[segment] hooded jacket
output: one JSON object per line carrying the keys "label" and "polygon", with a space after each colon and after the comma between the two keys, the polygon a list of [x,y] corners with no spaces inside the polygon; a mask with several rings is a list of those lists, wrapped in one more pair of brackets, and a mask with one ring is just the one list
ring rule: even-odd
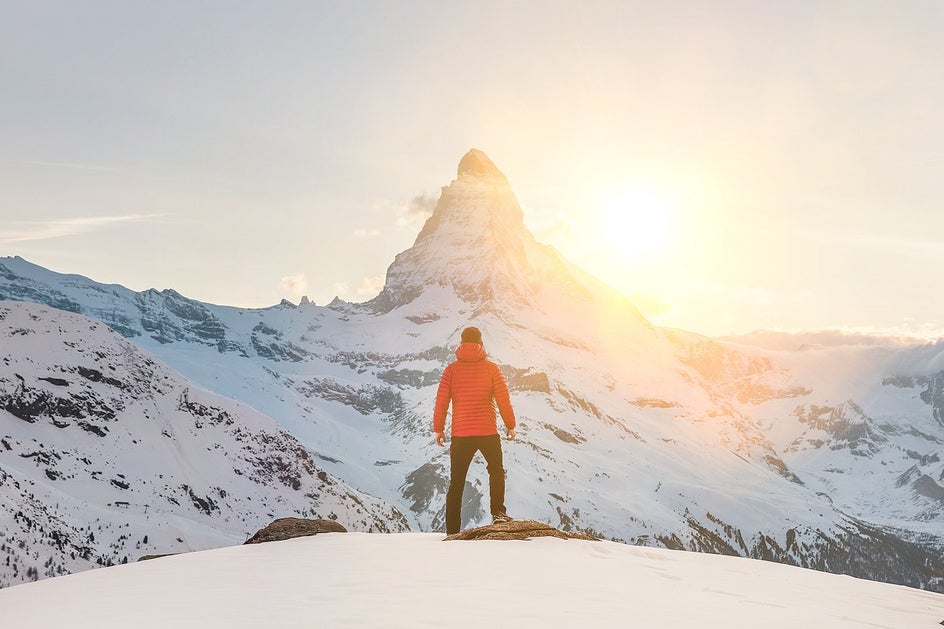
{"label": "hooded jacket", "polygon": [[446,367],[442,375],[437,393],[433,422],[434,432],[444,432],[447,412],[451,400],[452,406],[452,420],[451,433],[453,437],[497,435],[496,418],[496,404],[507,430],[516,427],[516,419],[511,404],[507,384],[499,367],[488,359],[483,346],[477,343],[466,342],[460,344],[455,353],[457,360]]}

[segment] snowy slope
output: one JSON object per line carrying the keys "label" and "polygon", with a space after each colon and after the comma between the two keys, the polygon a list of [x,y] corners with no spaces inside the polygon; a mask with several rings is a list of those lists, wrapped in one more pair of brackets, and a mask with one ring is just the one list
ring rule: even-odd
{"label": "snowy slope", "polygon": [[17,627],[264,627],[536,627],[628,627],[757,629],[842,628],[930,629],[944,619],[944,595],[754,560],[595,542],[546,538],[522,542],[493,541],[443,542],[440,535],[425,533],[382,535],[329,534],[272,543],[199,552],[23,585],[0,591],[4,622]]}
{"label": "snowy slope", "polygon": [[[519,440],[505,447],[510,512],[629,543],[751,556],[933,589],[943,589],[941,472],[936,457],[944,440],[941,347],[857,346],[820,351],[771,349],[716,341],[682,331],[655,328],[622,296],[576,268],[528,232],[508,181],[483,153],[468,153],[413,246],[391,263],[382,294],[361,305],[336,300],[327,306],[282,304],[268,309],[246,310],[200,303],[170,291],[137,293],[76,276],[59,275],[17,258],[0,259],[0,298],[35,301],[98,318],[202,386],[243,403],[271,417],[303,444],[322,468],[353,486],[398,507],[414,530],[441,530],[449,455],[430,440],[430,417],[438,376],[451,359],[462,328],[473,323],[484,331],[486,349],[507,375],[520,423]],[[484,466],[473,466],[463,512],[466,525],[481,523],[488,515]]]}
{"label": "snowy slope", "polygon": [[136,559],[141,555],[210,548],[240,542],[275,518],[287,515],[334,518],[352,530],[403,531],[408,525],[395,509],[354,489],[320,469],[299,442],[257,411],[192,385],[98,321],[33,304],[0,301],[0,530],[0,586]]}
{"label": "snowy slope", "polygon": [[898,527],[907,522],[912,531],[939,537],[944,529],[944,461],[941,457],[944,432],[944,341],[903,347],[895,343],[864,345],[855,340],[845,343],[806,345],[802,351],[769,350],[770,358],[790,371],[798,381],[815,383],[815,391],[799,400],[767,400],[748,410],[763,426],[788,466],[802,477],[809,487],[827,495],[843,510],[865,514],[873,521]]}

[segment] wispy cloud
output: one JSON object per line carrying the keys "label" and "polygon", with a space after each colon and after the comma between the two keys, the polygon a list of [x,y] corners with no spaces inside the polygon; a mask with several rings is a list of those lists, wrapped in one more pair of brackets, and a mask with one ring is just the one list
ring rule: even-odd
{"label": "wispy cloud", "polygon": [[421,226],[433,213],[438,201],[437,197],[429,196],[422,194],[414,197],[407,203],[398,205],[396,208],[397,219],[396,220],[398,226],[403,227],[411,227]]}
{"label": "wispy cloud", "polygon": [[375,276],[373,277],[367,277],[363,278],[357,292],[359,297],[373,297],[380,293],[384,286],[384,276]]}
{"label": "wispy cloud", "polygon": [[437,204],[437,197],[423,194],[414,197],[407,206],[407,209],[410,214],[418,215],[424,218],[426,218],[432,214]]}
{"label": "wispy cloud", "polygon": [[291,275],[282,277],[279,283],[280,288],[288,292],[295,297],[299,298],[304,295],[308,287],[308,281],[306,275],[301,273]]}
{"label": "wispy cloud", "polygon": [[21,221],[9,223],[7,227],[0,229],[0,242],[4,244],[22,242],[48,240],[85,234],[122,224],[148,222],[154,222],[165,216],[161,214],[127,214],[129,215],[85,217],[63,219],[53,219],[42,221]]}
{"label": "wispy cloud", "polygon": [[332,289],[335,295],[345,300],[368,299],[374,297],[383,289],[385,281],[383,276],[375,276],[371,277],[363,277],[357,289],[353,289],[350,283],[346,282],[338,282],[333,284]]}
{"label": "wispy cloud", "polygon": [[116,172],[121,170],[115,167],[95,164],[68,162],[48,161],[32,160],[20,160],[19,163],[46,167],[63,168],[81,170],[109,172]]}
{"label": "wispy cloud", "polygon": [[822,347],[853,346],[861,346],[916,345],[944,339],[944,330],[935,324],[913,326],[905,322],[901,326],[879,327],[851,327],[835,326],[820,330],[808,330],[772,328],[743,334],[727,335],[716,338],[778,350],[798,350]]}

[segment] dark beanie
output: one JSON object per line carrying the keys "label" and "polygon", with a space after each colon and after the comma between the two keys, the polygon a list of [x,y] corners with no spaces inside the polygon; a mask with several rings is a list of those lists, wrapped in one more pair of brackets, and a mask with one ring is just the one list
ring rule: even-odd
{"label": "dark beanie", "polygon": [[475,327],[469,327],[464,329],[461,335],[461,342],[469,342],[476,343],[482,345],[482,338],[481,333],[479,329]]}

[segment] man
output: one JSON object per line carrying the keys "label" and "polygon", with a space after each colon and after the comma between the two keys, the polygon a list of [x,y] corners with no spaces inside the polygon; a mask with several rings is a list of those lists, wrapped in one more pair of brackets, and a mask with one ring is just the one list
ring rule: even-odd
{"label": "man", "polygon": [[490,508],[494,523],[511,521],[504,506],[505,484],[501,442],[496,426],[496,404],[506,428],[508,440],[516,439],[516,419],[511,404],[507,385],[499,367],[487,359],[480,331],[474,327],[468,327],[461,333],[461,343],[455,352],[457,360],[446,367],[440,381],[434,410],[433,427],[436,443],[442,447],[445,442],[445,422],[450,400],[452,404],[452,439],[450,447],[451,476],[446,502],[446,532],[451,535],[460,531],[462,494],[469,466],[477,451],[481,451],[486,460],[489,477]]}

